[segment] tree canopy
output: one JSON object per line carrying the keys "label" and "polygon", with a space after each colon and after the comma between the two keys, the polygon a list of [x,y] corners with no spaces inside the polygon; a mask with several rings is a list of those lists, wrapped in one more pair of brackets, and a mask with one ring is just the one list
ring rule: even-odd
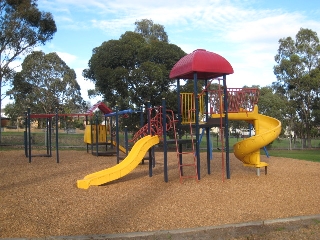
{"label": "tree canopy", "polygon": [[[56,25],[51,13],[45,12],[41,12],[37,7],[37,0],[1,0],[0,3],[0,78],[0,106],[1,106],[2,99],[7,95],[1,91],[4,86],[9,84],[13,77],[14,73],[14,69],[11,64],[13,62],[19,58],[19,56],[30,53],[36,46],[43,45],[48,41],[52,39],[54,34],[57,30]],[[0,133],[0,143],[1,141],[1,131]],[[0,116],[1,114],[1,107],[0,109]]]}
{"label": "tree canopy", "polygon": [[13,88],[10,92],[15,101],[15,105],[16,107],[20,106],[20,111],[25,111],[27,107],[31,107],[33,113],[54,113],[57,106],[61,113],[78,113],[83,111],[85,107],[85,104],[81,96],[80,87],[76,79],[76,74],[74,70],[69,68],[65,62],[55,53],[46,54],[41,51],[36,51],[27,56],[22,63],[22,70],[16,74],[13,83]]}
{"label": "tree canopy", "polygon": [[287,114],[288,109],[287,108],[287,99],[283,97],[284,96],[276,92],[270,86],[266,86],[264,87],[259,88],[260,94],[258,104],[259,108],[259,112],[262,114],[270,116],[277,119],[282,122],[284,121]]}
{"label": "tree canopy", "polygon": [[300,133],[300,136],[308,141],[308,147],[311,147],[310,135],[314,125],[315,115],[318,112],[313,110],[319,100],[320,88],[320,48],[319,39],[316,32],[309,29],[301,28],[297,34],[295,40],[290,37],[279,39],[279,45],[278,52],[275,58],[277,65],[274,66],[274,73],[277,78],[277,82],[273,83],[273,87],[287,98],[292,109],[295,111],[291,113],[291,119],[297,119],[294,129],[289,129]]}
{"label": "tree canopy", "polygon": [[36,0],[31,0],[13,1],[5,0],[0,2],[0,53],[1,57],[0,72],[0,81],[4,84],[6,80],[10,79],[13,70],[9,65],[18,58],[22,54],[30,53],[34,47],[45,44],[49,40],[51,40],[57,29],[51,13],[45,12],[40,12],[37,7]]}
{"label": "tree canopy", "polygon": [[135,23],[136,27],[135,32],[141,34],[148,42],[154,40],[159,40],[159,41],[168,43],[168,36],[166,32],[164,30],[164,26],[163,26],[159,24],[154,24],[152,20],[148,19],[143,19],[139,21],[136,21]]}
{"label": "tree canopy", "polygon": [[153,105],[161,105],[161,97],[166,97],[173,82],[168,76],[173,66],[185,53],[176,45],[167,43],[167,41],[160,41],[159,38],[151,38],[147,35],[128,31],[121,36],[119,40],[112,40],[102,43],[102,45],[93,49],[93,53],[89,63],[89,68],[83,71],[83,76],[95,83],[97,92],[103,95],[105,99],[110,105],[129,106],[139,106],[149,101]]}

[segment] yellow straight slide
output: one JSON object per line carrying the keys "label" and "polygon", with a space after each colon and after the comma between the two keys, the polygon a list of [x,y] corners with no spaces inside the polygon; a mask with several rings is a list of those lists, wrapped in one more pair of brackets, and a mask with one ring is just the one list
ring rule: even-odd
{"label": "yellow straight slide", "polygon": [[140,139],[135,143],[127,157],[121,162],[113,167],[90,174],[84,177],[84,179],[77,181],[77,188],[87,189],[91,186],[95,186],[100,185],[120,178],[126,175],[136,168],[142,160],[149,149],[153,146],[159,143],[159,136],[154,136],[149,135]]}

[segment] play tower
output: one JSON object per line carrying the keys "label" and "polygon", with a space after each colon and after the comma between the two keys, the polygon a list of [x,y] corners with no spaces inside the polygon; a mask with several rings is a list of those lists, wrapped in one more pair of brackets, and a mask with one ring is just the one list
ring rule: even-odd
{"label": "play tower", "polygon": [[[225,107],[224,111],[225,115],[223,119],[224,123],[226,144],[226,154],[227,178],[230,178],[229,159],[228,126],[227,92],[226,77],[228,75],[234,73],[232,66],[227,60],[218,54],[201,49],[198,49],[182,58],[175,64],[170,73],[170,78],[173,78],[177,80],[178,103],[178,111],[179,120],[178,129],[181,129],[181,123],[186,122],[181,110],[185,108],[186,102],[181,100],[180,95],[180,79],[193,79],[194,83],[193,100],[192,106],[194,111],[194,118],[190,121],[194,121],[196,136],[195,146],[197,162],[197,169],[198,179],[200,179],[200,154],[199,141],[200,123],[199,116],[200,112],[199,103],[199,99],[197,84],[198,80],[202,80],[204,86],[208,86],[208,80],[215,79],[222,77],[224,94],[223,95],[223,102]],[[206,132],[207,143],[209,144],[209,137],[210,128],[217,126],[217,122],[211,125],[208,121],[209,117],[208,104],[209,103],[208,94],[204,95],[205,119],[207,124],[200,127],[207,129]],[[210,174],[210,148],[207,146],[207,164],[208,174]],[[185,115],[186,111],[183,111]]]}
{"label": "play tower", "polygon": [[[226,175],[229,180],[230,176],[229,137],[229,119],[236,120],[243,120],[253,125],[255,129],[256,135],[235,144],[233,149],[236,157],[244,163],[244,166],[253,167],[257,169],[257,175],[260,175],[260,168],[264,167],[266,173],[268,164],[260,161],[260,149],[270,143],[279,136],[281,129],[281,124],[278,120],[258,113],[258,103],[259,89],[251,88],[227,88],[226,76],[234,72],[230,63],[223,57],[215,53],[207,51],[203,49],[198,49],[180,59],[174,66],[170,73],[170,78],[176,79],[177,83],[178,101],[178,121],[177,132],[181,131],[183,125],[188,123],[195,132],[196,141],[194,141],[195,147],[196,167],[198,179],[200,179],[200,129],[205,129],[207,141],[207,170],[210,175],[210,158],[212,151],[210,147],[210,128],[217,127],[224,130],[225,147],[222,147],[222,156],[225,150],[225,163]],[[194,88],[193,93],[180,93],[180,80],[194,80]],[[213,90],[209,87],[212,81],[218,81],[219,89]],[[204,87],[201,93],[198,93],[198,81],[202,81]],[[179,151],[179,157],[180,169],[183,166],[182,155]],[[222,81],[222,90],[221,87],[220,81]]]}

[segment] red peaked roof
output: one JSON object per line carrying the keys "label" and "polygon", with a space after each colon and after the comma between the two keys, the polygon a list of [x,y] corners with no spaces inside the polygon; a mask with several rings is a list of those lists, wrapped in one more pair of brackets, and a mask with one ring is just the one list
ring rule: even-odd
{"label": "red peaked roof", "polygon": [[193,79],[195,71],[197,74],[197,78],[202,80],[216,78],[221,76],[231,74],[234,72],[232,67],[230,63],[226,59],[219,55],[215,53],[207,51],[203,49],[198,49],[183,57],[175,64],[170,73],[170,78],[189,79]]}

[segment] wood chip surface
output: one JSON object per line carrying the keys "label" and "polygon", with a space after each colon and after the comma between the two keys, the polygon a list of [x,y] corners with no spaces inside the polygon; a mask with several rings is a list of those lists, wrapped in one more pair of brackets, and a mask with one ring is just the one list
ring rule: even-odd
{"label": "wood chip surface", "polygon": [[[283,158],[261,156],[261,160],[269,163],[267,176],[262,168],[259,178],[254,168],[245,167],[230,153],[231,179],[225,179],[221,153],[214,153],[211,163],[211,174],[207,175],[206,153],[201,153],[201,178],[199,182],[192,178],[185,179],[180,183],[176,153],[172,152],[168,153],[168,165],[169,183],[164,182],[163,165],[163,152],[156,152],[156,164],[153,170],[153,176],[149,177],[148,161],[134,169],[130,174],[113,182],[83,190],[76,187],[76,181],[89,174],[116,165],[116,156],[101,156],[97,157],[84,151],[60,150],[60,164],[56,163],[55,152],[51,158],[41,157],[33,157],[29,164],[23,150],[0,151],[0,238],[9,238],[59,236],[69,236],[165,230],[217,225],[307,215],[320,214],[320,163]],[[184,156],[186,162],[189,156]]]}

